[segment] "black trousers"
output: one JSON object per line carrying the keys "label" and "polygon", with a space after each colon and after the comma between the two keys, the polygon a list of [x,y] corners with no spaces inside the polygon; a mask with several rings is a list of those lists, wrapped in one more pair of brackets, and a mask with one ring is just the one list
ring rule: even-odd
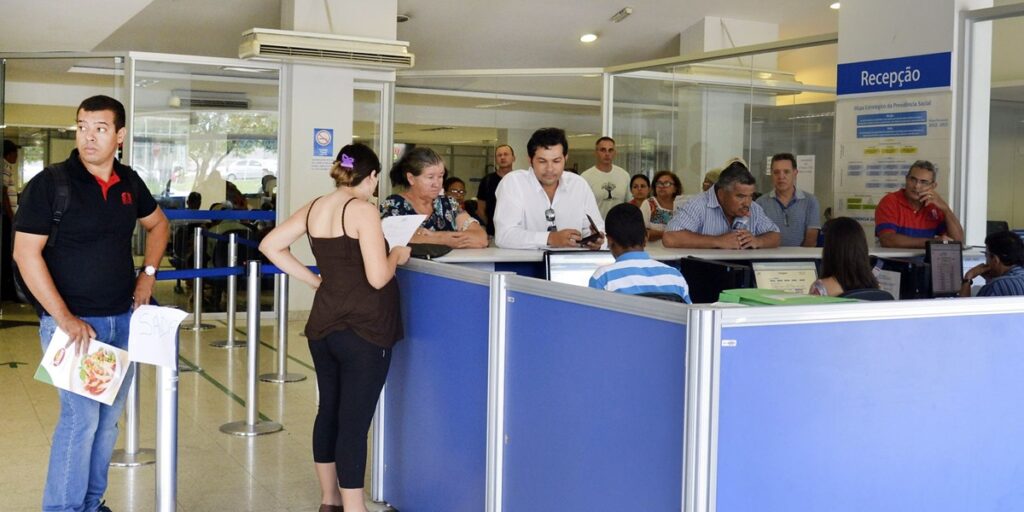
{"label": "black trousers", "polygon": [[340,487],[350,489],[363,488],[367,453],[367,432],[390,366],[391,350],[370,343],[350,330],[330,333],[325,339],[308,341],[315,368],[320,396],[319,409],[313,426],[313,445],[314,461],[318,463],[335,463]]}

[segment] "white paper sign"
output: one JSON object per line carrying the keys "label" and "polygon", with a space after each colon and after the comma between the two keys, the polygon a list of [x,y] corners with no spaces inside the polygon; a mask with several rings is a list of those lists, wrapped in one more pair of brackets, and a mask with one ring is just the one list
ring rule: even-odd
{"label": "white paper sign", "polygon": [[176,350],[178,329],[181,322],[188,314],[184,311],[173,308],[147,305],[137,307],[132,315],[129,328],[128,355],[131,361],[173,368],[177,366]]}
{"label": "white paper sign", "polygon": [[74,345],[68,346],[69,336],[58,328],[55,331],[34,377],[37,380],[108,405],[112,404],[125,378],[129,362],[127,352],[94,339],[90,340],[86,355],[76,355]]}
{"label": "white paper sign", "polygon": [[901,275],[899,272],[879,269],[875,274],[881,290],[889,292],[896,300],[899,300],[901,283]]}
{"label": "white paper sign", "polygon": [[392,248],[407,245],[415,233],[422,223],[428,217],[425,215],[404,215],[402,216],[392,216],[382,219],[382,228],[387,241]]}

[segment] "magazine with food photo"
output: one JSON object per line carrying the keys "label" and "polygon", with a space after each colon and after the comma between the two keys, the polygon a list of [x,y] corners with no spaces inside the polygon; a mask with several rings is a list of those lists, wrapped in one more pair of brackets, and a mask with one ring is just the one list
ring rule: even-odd
{"label": "magazine with food photo", "polygon": [[65,390],[96,400],[107,405],[112,404],[125,378],[129,363],[127,351],[115,347],[94,339],[90,341],[86,355],[76,355],[74,345],[68,346],[69,337],[62,330],[57,329],[35,374],[35,379]]}

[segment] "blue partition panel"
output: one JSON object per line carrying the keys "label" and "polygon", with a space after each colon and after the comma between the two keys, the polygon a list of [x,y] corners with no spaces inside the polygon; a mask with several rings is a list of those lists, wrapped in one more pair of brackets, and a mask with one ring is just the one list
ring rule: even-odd
{"label": "blue partition panel", "polygon": [[968,511],[1024,510],[1024,340],[1024,315],[993,315],[723,329],[722,340],[736,340],[736,345],[722,347],[717,485],[718,511]]}
{"label": "blue partition panel", "polygon": [[510,511],[567,510],[679,510],[681,502],[684,408],[685,326],[517,292],[510,292],[506,356],[504,488],[504,509]]}
{"label": "blue partition panel", "polygon": [[488,342],[488,312],[489,290],[486,286],[400,269],[398,274],[406,338],[395,346],[385,394],[385,499],[403,512],[432,511],[457,511],[480,512],[485,506]]}

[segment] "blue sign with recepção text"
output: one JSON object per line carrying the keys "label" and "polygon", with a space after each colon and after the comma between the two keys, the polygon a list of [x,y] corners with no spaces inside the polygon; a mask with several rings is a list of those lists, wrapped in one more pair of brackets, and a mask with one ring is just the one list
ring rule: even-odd
{"label": "blue sign with recep\u00e7\u00e3o text", "polygon": [[891,92],[931,88],[948,87],[951,83],[951,52],[842,64],[838,65],[837,84],[837,95]]}

